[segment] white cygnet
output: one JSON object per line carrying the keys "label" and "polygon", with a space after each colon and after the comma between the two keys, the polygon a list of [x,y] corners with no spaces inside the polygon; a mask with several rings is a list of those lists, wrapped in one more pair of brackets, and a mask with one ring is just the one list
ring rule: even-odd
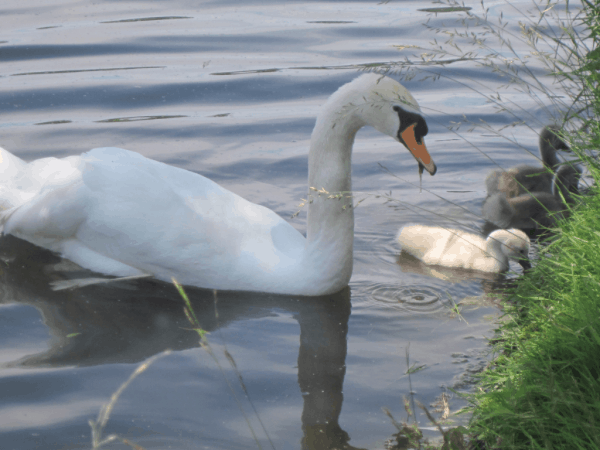
{"label": "white cygnet", "polygon": [[514,259],[525,269],[530,267],[528,256],[530,245],[529,239],[525,233],[517,229],[501,230],[494,231],[487,238],[460,230],[433,226],[417,225],[403,226],[397,235],[397,239],[403,250],[427,264],[497,273],[507,271],[509,267],[509,259]]}

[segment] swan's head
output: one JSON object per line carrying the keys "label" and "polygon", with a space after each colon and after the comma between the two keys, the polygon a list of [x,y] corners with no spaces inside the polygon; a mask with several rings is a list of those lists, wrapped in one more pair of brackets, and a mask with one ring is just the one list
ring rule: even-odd
{"label": "swan's head", "polygon": [[383,75],[374,73],[368,73],[361,76],[341,87],[332,95],[322,110],[317,121],[317,126],[330,127],[331,117],[336,117],[336,121],[345,121],[354,133],[363,126],[368,125],[372,126],[382,133],[390,136],[405,146],[418,161],[420,173],[425,168],[432,176],[437,169],[424,143],[424,137],[428,132],[428,127],[421,113],[419,105],[406,88],[396,81]]}
{"label": "swan's head", "polygon": [[491,233],[488,238],[499,243],[502,253],[510,259],[516,260],[525,270],[531,268],[531,265],[528,258],[530,247],[530,241],[527,235],[523,231],[514,228],[506,230],[497,230]]}
{"label": "swan's head", "polygon": [[567,143],[559,136],[561,129],[558,125],[549,125],[544,127],[540,134],[539,139],[539,146],[542,151],[550,152],[554,152],[560,150],[570,152],[571,150]]}
{"label": "swan's head", "polygon": [[424,119],[420,114],[412,113],[406,108],[400,105],[395,105],[391,108],[397,113],[399,123],[395,138],[400,142],[408,149],[418,162],[420,174],[425,169],[432,175],[436,174],[437,168],[430,155],[424,143],[424,137],[428,132],[428,128]]}
{"label": "swan's head", "polygon": [[424,138],[428,132],[428,127],[417,102],[407,89],[399,83],[391,78],[376,74],[369,74],[366,80],[370,83],[369,96],[373,103],[372,113],[375,119],[370,124],[380,131],[392,137],[404,145],[417,160],[420,172],[425,168],[431,175],[435,174],[437,169],[424,143]]}

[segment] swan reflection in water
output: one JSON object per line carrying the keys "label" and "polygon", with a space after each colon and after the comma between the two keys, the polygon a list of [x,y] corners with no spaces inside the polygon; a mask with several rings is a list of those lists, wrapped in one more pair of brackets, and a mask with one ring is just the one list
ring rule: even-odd
{"label": "swan reflection in water", "polygon": [[[191,328],[183,312],[182,301],[174,287],[166,283],[144,280],[136,282],[96,285],[70,291],[51,291],[48,284],[65,276],[63,261],[49,252],[10,236],[0,238],[0,255],[5,262],[0,273],[0,304],[19,303],[33,306],[39,310],[52,337],[49,350],[3,365],[15,367],[43,367],[88,366],[122,363],[137,363],[168,349],[181,350],[199,347],[198,336]],[[215,298],[211,290],[186,289],[202,328],[209,332],[236,321],[272,316],[275,310],[289,312],[300,324],[300,345],[298,357],[298,384],[303,397],[302,426],[302,449],[355,448],[348,445],[349,435],[337,424],[342,409],[348,325],[350,313],[350,289],[346,288],[339,293],[318,298],[304,298],[254,293],[218,292],[218,318],[215,312]],[[74,278],[89,276],[89,272],[73,270],[69,275]]]}
{"label": "swan reflection in water", "polygon": [[[490,300],[494,298],[502,299],[504,291],[514,283],[514,277],[508,277],[504,274],[498,273],[488,273],[460,268],[456,268],[425,264],[425,263],[405,251],[401,251],[396,258],[396,262],[404,273],[413,273],[434,278],[452,283],[461,283],[469,281],[480,281],[483,292],[482,300],[486,298]],[[492,302],[497,306],[502,306],[496,302]]]}

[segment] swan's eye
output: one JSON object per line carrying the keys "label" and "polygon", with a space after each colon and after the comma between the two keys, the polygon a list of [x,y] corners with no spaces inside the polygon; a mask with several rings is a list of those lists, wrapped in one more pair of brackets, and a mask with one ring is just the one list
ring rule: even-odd
{"label": "swan's eye", "polygon": [[422,144],[422,138],[428,134],[428,127],[426,123],[424,118],[419,114],[411,112],[405,110],[400,106],[394,105],[392,109],[397,112],[399,117],[400,123],[399,135],[407,128],[412,125],[415,125],[414,132],[417,143]]}
{"label": "swan's eye", "polygon": [[428,127],[424,119],[420,116],[419,117],[420,120],[417,121],[417,125],[415,128],[415,134],[417,138],[417,141],[422,141],[422,138],[428,134]]}

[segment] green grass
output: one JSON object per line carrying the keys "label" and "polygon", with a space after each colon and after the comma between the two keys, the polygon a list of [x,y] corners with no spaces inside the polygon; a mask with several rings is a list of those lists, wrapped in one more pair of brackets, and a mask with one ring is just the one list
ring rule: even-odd
{"label": "green grass", "polygon": [[472,398],[475,407],[470,431],[489,444],[505,449],[535,448],[546,449],[600,449],[600,220],[600,197],[595,187],[592,196],[587,198],[569,222],[563,223],[557,239],[546,248],[535,269],[523,277],[509,297],[505,311],[510,320],[504,322],[498,331],[500,340],[495,346],[499,354],[492,367],[482,375],[480,386],[482,390]]}

